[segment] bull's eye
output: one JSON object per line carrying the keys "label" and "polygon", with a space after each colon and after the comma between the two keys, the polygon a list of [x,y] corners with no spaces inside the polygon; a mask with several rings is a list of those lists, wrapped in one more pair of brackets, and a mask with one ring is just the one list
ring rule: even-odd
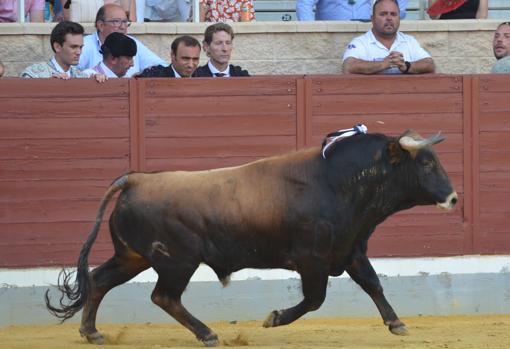
{"label": "bull's eye", "polygon": [[424,170],[427,174],[432,172],[434,168],[434,162],[430,160],[424,160],[422,164]]}

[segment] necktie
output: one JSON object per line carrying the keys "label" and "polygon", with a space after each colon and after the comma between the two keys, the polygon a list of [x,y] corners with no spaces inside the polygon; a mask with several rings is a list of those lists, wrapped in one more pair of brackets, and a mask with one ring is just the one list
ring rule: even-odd
{"label": "necktie", "polygon": [[215,73],[215,75],[214,73],[215,77],[223,77],[227,74],[221,73]]}

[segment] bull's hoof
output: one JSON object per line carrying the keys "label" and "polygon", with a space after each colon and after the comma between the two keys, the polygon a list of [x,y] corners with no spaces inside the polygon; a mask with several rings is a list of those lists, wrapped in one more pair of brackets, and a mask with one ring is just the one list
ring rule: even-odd
{"label": "bull's hoof", "polygon": [[92,344],[101,345],[105,343],[105,337],[100,333],[96,331],[96,332],[91,333],[87,333],[83,330],[80,329],[80,332],[81,336],[86,338],[88,342]]}
{"label": "bull's hoof", "polygon": [[277,311],[275,310],[271,312],[266,319],[263,324],[263,327],[267,328],[279,326],[280,323],[280,319],[281,311]]}
{"label": "bull's hoof", "polygon": [[213,334],[210,334],[203,339],[202,340],[203,344],[207,347],[214,347],[218,345],[220,343],[216,334],[212,333]]}
{"label": "bull's hoof", "polygon": [[401,324],[395,325],[390,324],[389,327],[390,332],[396,335],[405,336],[409,335],[409,333],[406,327],[403,323],[399,323]]}

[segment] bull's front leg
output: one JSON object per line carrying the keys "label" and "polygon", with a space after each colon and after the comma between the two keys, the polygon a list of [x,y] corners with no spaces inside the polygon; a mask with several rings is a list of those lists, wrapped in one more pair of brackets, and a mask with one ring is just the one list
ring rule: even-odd
{"label": "bull's front leg", "polygon": [[298,270],[301,276],[302,288],[304,299],[300,303],[293,307],[281,310],[275,310],[271,312],[263,324],[264,328],[273,327],[284,325],[291,323],[308,312],[318,309],[325,300],[328,277],[328,269],[324,262],[315,264],[313,262]]}
{"label": "bull's front leg", "polygon": [[360,252],[356,254],[351,264],[346,269],[351,278],[372,298],[380,313],[384,322],[392,333],[398,335],[408,335],[408,331],[405,325],[398,317],[384,295],[383,290],[378,277],[369,260],[365,254]]}

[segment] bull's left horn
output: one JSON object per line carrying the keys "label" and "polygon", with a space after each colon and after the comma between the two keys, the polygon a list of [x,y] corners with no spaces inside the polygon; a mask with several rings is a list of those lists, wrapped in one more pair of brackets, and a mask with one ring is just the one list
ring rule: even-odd
{"label": "bull's left horn", "polygon": [[445,139],[441,134],[440,132],[436,134],[427,139],[416,140],[410,136],[406,136],[402,137],[399,139],[399,143],[402,147],[403,148],[409,151],[413,151],[418,150],[426,146],[436,144],[444,140]]}

